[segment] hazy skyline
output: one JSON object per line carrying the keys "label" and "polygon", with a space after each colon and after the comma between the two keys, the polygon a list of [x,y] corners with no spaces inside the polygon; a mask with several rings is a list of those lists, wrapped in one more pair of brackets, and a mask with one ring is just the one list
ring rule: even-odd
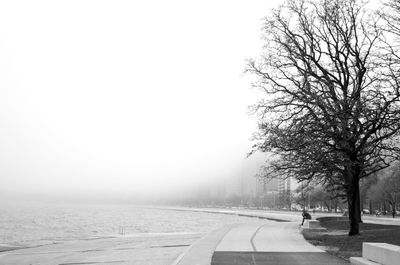
{"label": "hazy skyline", "polygon": [[250,89],[251,78],[243,74],[247,58],[257,56],[263,44],[261,37],[262,18],[277,1],[155,1],[1,1],[0,6],[0,151],[1,166],[0,170],[1,192],[11,194],[75,195],[80,194],[156,194],[198,185],[214,179],[219,179],[240,174],[251,146],[249,139],[257,124],[247,114],[247,107],[257,99],[258,91]]}

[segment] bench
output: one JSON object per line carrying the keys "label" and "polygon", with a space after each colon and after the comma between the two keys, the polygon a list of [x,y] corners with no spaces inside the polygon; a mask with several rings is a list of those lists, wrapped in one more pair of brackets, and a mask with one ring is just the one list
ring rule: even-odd
{"label": "bench", "polygon": [[400,246],[384,243],[372,243],[364,242],[362,249],[362,257],[351,257],[350,260],[351,264],[360,265],[396,265],[400,264]]}
{"label": "bench", "polygon": [[320,226],[320,222],[317,220],[308,220],[306,219],[302,227],[303,230],[307,230],[320,231],[326,231],[326,229]]}

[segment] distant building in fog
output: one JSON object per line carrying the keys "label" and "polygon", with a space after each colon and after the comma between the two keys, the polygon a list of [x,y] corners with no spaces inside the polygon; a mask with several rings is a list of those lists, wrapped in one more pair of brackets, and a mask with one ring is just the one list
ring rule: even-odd
{"label": "distant building in fog", "polygon": [[261,195],[270,193],[275,192],[281,194],[292,190],[291,180],[290,176],[289,178],[274,178],[272,179],[258,178],[256,184],[257,185],[256,192],[258,196]]}
{"label": "distant building in fog", "polygon": [[291,191],[291,179],[290,177],[288,178],[282,179],[278,179],[278,192],[280,193],[284,193],[290,191]]}
{"label": "distant building in fog", "polygon": [[239,165],[239,170],[236,174],[224,179],[217,183],[213,183],[211,190],[211,196],[214,198],[228,198],[239,197],[243,199],[255,198],[257,201],[261,198],[275,200],[279,195],[292,190],[296,187],[291,178],[281,179],[278,178],[269,180],[257,177],[261,167],[266,163],[266,159],[265,154],[260,154],[259,156],[244,160],[243,164]]}
{"label": "distant building in fog", "polygon": [[257,195],[259,196],[267,193],[274,192],[278,192],[279,183],[277,182],[280,180],[276,179],[273,179],[257,178]]}

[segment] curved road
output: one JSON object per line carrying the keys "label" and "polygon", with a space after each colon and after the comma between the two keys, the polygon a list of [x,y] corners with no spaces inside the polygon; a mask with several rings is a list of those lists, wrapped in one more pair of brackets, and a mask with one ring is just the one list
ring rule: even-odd
{"label": "curved road", "polygon": [[292,222],[278,222],[268,221],[263,223],[243,225],[232,228],[221,240],[216,249],[212,258],[211,265],[246,265],[267,265],[272,264],[277,265],[281,264],[316,265],[322,264],[327,265],[348,264],[346,261],[330,255],[309,243],[304,239],[300,232],[298,223]]}
{"label": "curved road", "polygon": [[239,224],[235,226],[226,227],[222,230],[211,234],[198,242],[177,262],[173,265],[279,265],[336,265],[349,264],[348,262],[339,258],[333,256],[307,242],[302,235],[300,231],[298,222],[278,222],[267,220],[248,224]]}

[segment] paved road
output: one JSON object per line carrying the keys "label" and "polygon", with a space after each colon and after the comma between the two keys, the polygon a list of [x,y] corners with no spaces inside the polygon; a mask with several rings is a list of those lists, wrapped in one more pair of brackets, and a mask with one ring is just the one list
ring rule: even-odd
{"label": "paved road", "polygon": [[211,265],[295,265],[299,264],[304,265],[330,265],[349,264],[344,261],[337,258],[333,257],[326,253],[310,253],[288,252],[265,252],[267,253],[259,252],[215,252],[212,261]]}
{"label": "paved road", "polygon": [[292,222],[277,222],[269,221],[259,224],[243,225],[233,228],[226,234],[217,247],[212,258],[212,265],[248,265],[287,264],[303,264],[301,265],[328,264],[334,265],[347,263],[342,260],[327,254],[322,250],[305,241],[300,232],[298,223]]}
{"label": "paved road", "polygon": [[[278,222],[266,220],[255,223],[233,226],[221,233],[219,238],[214,236],[214,241],[208,240],[208,249],[203,243],[201,251],[197,251],[196,245],[193,246],[189,255],[189,260],[184,256],[176,265],[268,265],[272,264],[277,265],[335,265],[350,264],[346,261],[330,255],[309,243],[305,240],[300,231],[298,222]],[[205,259],[200,262],[200,257],[210,256],[209,260]]]}
{"label": "paved road", "polygon": [[302,235],[299,229],[299,224],[294,222],[281,222],[265,221],[259,223],[242,225],[232,228],[224,237],[220,242],[215,251],[247,252],[249,251],[256,252],[324,252],[320,249],[307,242]]}

